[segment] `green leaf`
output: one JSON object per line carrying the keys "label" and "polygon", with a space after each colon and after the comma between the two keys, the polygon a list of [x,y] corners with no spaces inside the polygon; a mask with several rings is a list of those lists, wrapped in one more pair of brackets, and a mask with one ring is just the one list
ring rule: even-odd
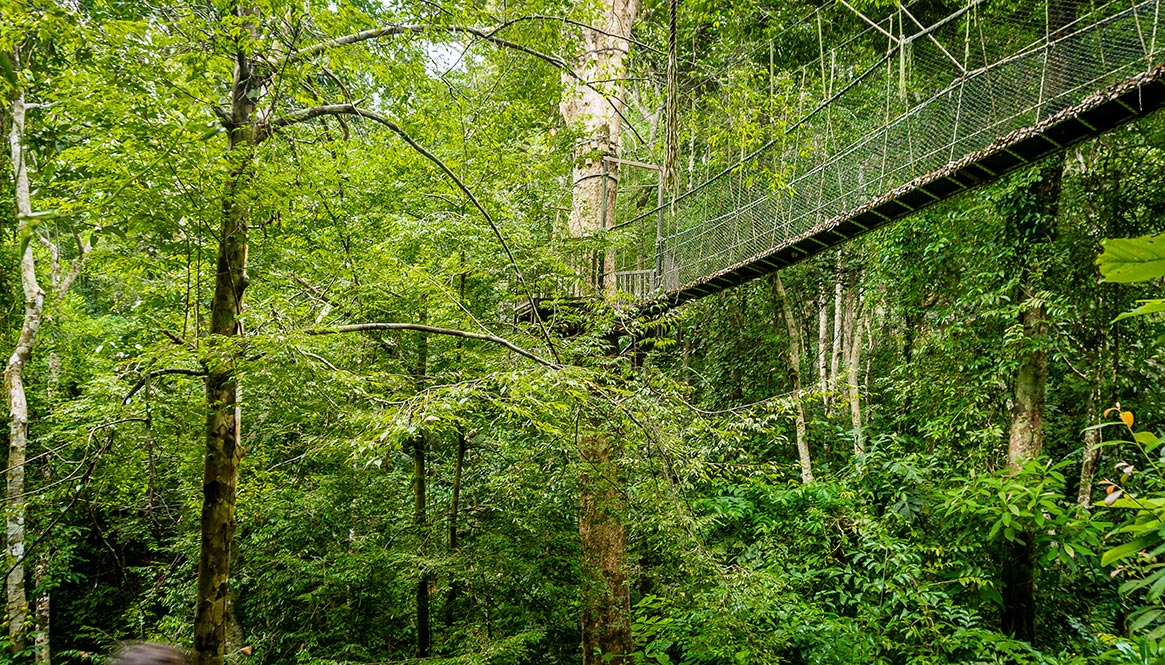
{"label": "green leaf", "polygon": [[1132,310],[1123,313],[1116,317],[1113,322],[1119,321],[1127,318],[1163,312],[1165,312],[1165,299],[1152,299],[1141,301],[1143,304]]}
{"label": "green leaf", "polygon": [[1137,238],[1127,238],[1109,239],[1102,241],[1103,252],[1096,261],[1104,281],[1120,283],[1142,282],[1165,276],[1165,236],[1144,236]]}
{"label": "green leaf", "polygon": [[18,85],[16,73],[11,59],[6,53],[0,53],[0,75],[14,87]]}
{"label": "green leaf", "polygon": [[1150,536],[1141,536],[1129,542],[1118,546],[1104,553],[1101,560],[1101,565],[1105,566],[1128,557],[1135,554],[1154,542],[1154,537]]}

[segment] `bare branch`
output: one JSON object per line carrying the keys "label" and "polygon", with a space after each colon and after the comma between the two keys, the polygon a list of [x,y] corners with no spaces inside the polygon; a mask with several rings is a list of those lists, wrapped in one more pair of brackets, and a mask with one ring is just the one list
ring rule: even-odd
{"label": "bare branch", "polygon": [[155,370],[143,375],[122,400],[123,405],[128,405],[131,400],[146,384],[151,379],[166,375],[204,376],[208,373],[203,369],[167,368]]}
{"label": "bare branch", "polygon": [[[415,34],[431,31],[442,31],[454,34],[462,33],[472,35],[484,41],[527,54],[544,61],[561,70],[582,85],[602,94],[605,100],[609,97],[583,78],[564,60],[556,55],[548,54],[496,36],[497,32],[516,21],[490,29],[478,28],[470,26],[430,26],[410,24],[392,24],[335,38],[293,52],[284,60],[284,65],[294,63],[319,54],[331,48],[402,34]],[[630,131],[643,141],[642,137],[631,122],[622,112],[618,105],[608,100],[608,102]],[[603,34],[610,34],[596,28],[561,18],[565,22],[572,23]],[[630,36],[610,35],[638,45]]]}
{"label": "bare branch", "polygon": [[78,250],[78,255],[73,261],[68,272],[64,277],[60,279],[56,285],[56,295],[57,299],[64,298],[83,269],[87,257],[92,250],[92,245],[90,240],[83,240],[79,234],[74,233],[74,237]]}
{"label": "bare branch", "polygon": [[401,34],[423,32],[426,28],[425,26],[415,25],[390,24],[385,26],[346,35],[322,42],[293,52],[286,60],[291,63],[306,59],[332,48],[371,40],[386,36],[391,36]]}
{"label": "bare branch", "polygon": [[450,336],[489,342],[500,345],[520,355],[549,368],[559,368],[558,364],[545,359],[514,344],[506,339],[491,334],[483,334],[419,324],[403,323],[364,323],[337,326],[329,328],[317,329],[305,331],[310,335],[322,335],[383,330],[405,330]]}

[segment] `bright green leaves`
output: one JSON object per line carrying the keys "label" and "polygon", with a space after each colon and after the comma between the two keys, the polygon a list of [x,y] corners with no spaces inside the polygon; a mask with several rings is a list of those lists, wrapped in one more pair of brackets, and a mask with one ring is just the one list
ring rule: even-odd
{"label": "bright green leaves", "polygon": [[1102,240],[1103,252],[1096,261],[1104,281],[1119,283],[1143,282],[1165,276],[1165,236],[1145,236],[1137,238],[1123,238]]}

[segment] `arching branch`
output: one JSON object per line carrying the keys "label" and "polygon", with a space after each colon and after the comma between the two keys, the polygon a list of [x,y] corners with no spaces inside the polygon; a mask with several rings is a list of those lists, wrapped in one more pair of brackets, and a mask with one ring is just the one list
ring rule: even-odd
{"label": "arching branch", "polygon": [[500,345],[518,354],[549,368],[558,368],[559,365],[524,349],[505,339],[491,334],[484,334],[420,324],[402,323],[374,323],[344,325],[327,328],[313,329],[305,332],[310,335],[319,335],[386,330],[405,330],[428,333],[489,342]]}
{"label": "arching branch", "polygon": [[[420,144],[395,123],[383,115],[359,108],[354,104],[335,104],[303,109],[273,120],[270,124],[275,127],[287,126],[323,116],[354,115],[370,119],[388,128],[424,157],[435,164],[452,180],[465,196],[486,220],[503,249],[532,309],[536,311],[533,296],[519,268],[515,257],[496,222],[465,183],[439,158]],[[560,361],[554,344],[540,318],[538,324],[545,340],[556,361]]]}

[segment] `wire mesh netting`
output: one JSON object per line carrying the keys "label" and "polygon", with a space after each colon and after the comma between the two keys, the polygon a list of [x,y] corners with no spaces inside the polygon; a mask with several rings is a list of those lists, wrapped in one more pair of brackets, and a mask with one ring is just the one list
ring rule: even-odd
{"label": "wire mesh netting", "polygon": [[1098,7],[1069,0],[1018,3],[1021,7],[995,8],[982,0],[976,0],[946,17],[916,17],[906,5],[880,21],[867,21],[864,31],[790,74],[796,82],[794,98],[787,100],[796,122],[776,120],[785,130],[773,141],[662,207],[617,225],[609,239],[615,255],[615,287],[643,300],[672,292],[779,247],[827,221],[836,219],[922,176],[985,149],[995,141],[1077,105],[1096,92],[1150,69],[1158,61],[1162,0],[1111,2]]}

